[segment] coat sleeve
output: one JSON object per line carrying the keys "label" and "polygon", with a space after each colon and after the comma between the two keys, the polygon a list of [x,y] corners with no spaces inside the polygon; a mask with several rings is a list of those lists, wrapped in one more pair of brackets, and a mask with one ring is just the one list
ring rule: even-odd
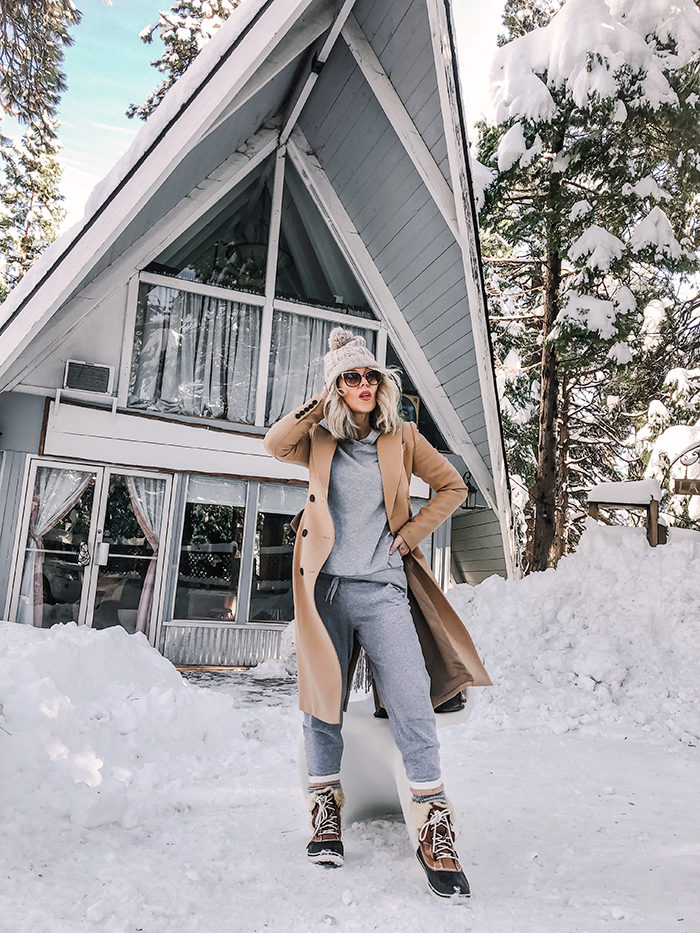
{"label": "coat sleeve", "polygon": [[462,504],[466,498],[468,490],[459,473],[451,463],[441,454],[419,433],[415,424],[409,423],[414,439],[413,473],[425,481],[435,492],[434,497],[408,522],[397,532],[412,550]]}
{"label": "coat sleeve", "polygon": [[276,424],[271,427],[263,440],[263,444],[266,451],[278,460],[297,464],[308,467],[310,454],[310,434],[311,428],[322,420],[324,412],[324,406],[319,395],[282,417]]}

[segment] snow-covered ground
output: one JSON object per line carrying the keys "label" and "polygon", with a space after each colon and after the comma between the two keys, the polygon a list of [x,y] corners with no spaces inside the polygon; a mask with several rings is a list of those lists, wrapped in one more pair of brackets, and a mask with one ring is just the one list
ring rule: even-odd
{"label": "snow-covered ground", "polygon": [[515,583],[492,578],[476,588],[456,587],[450,594],[479,647],[496,686],[480,691],[469,723],[440,731],[446,782],[461,821],[459,849],[474,891],[471,907],[448,907],[431,899],[398,817],[347,826],[345,867],[334,872],[307,864],[304,851],[309,832],[295,763],[299,721],[292,678],[274,661],[255,672],[198,676],[186,681],[141,638],[116,629],[93,631],[71,625],[44,631],[0,623],[0,930],[4,933],[255,933],[317,930],[506,933],[596,933],[607,930],[688,933],[700,931],[700,751],[700,544],[684,539],[652,551],[639,534],[613,538],[595,526],[588,529],[579,549],[556,569]]}

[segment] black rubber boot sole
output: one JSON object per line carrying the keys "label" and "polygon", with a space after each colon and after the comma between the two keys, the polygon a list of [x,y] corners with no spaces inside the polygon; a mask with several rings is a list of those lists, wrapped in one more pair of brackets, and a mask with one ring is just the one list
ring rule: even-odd
{"label": "black rubber boot sole", "polygon": [[307,856],[310,861],[321,866],[334,868],[341,867],[344,861],[344,849],[342,841],[312,842],[307,845]]}
{"label": "black rubber boot sole", "polygon": [[417,859],[425,871],[430,891],[438,898],[449,903],[462,904],[469,902],[471,894],[469,884],[463,872],[449,871],[439,871],[431,869],[425,862],[419,847],[416,852]]}

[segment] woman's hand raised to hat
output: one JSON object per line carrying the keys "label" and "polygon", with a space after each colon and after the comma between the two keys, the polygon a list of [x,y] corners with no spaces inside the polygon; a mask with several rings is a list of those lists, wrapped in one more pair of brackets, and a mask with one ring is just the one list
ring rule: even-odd
{"label": "woman's hand raised to hat", "polygon": [[329,391],[327,384],[324,384],[323,388],[320,394],[320,400],[323,401],[327,398]]}

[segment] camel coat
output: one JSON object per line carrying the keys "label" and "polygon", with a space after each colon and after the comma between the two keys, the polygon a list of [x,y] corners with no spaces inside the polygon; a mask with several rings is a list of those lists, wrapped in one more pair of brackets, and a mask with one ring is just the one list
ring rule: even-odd
{"label": "camel coat", "polygon": [[[404,560],[412,614],[431,681],[431,699],[435,707],[467,686],[490,685],[490,680],[478,656],[468,632],[442,592],[417,544],[439,526],[464,501],[467,490],[456,469],[420,435],[414,423],[404,423],[402,431],[394,435],[382,434],[377,440],[377,452],[391,534],[400,534],[411,550]],[[334,545],[334,528],[327,502],[331,465],[337,442],[319,423],[323,417],[323,403],[317,397],[280,419],[269,431],[264,440],[265,450],[281,461],[303,465],[309,469],[309,488],[306,508],[295,521],[297,534],[293,562],[293,580],[300,709],[327,723],[338,723],[347,697],[343,697],[340,664],[330,638],[316,608],[314,592],[318,576]],[[436,494],[415,516],[411,517],[409,485],[412,473],[421,477]]]}

